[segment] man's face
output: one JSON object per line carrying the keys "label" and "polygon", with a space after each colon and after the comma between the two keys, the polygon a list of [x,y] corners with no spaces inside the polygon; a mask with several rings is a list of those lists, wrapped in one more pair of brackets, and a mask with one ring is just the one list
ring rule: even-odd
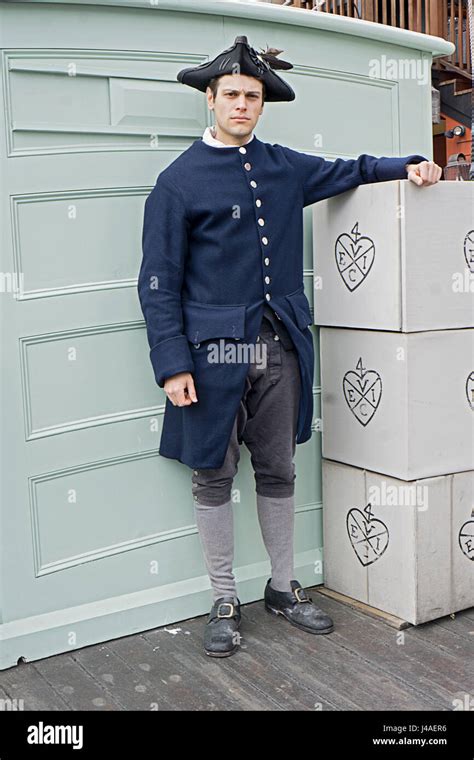
{"label": "man's face", "polygon": [[228,74],[220,77],[218,81],[218,87],[215,99],[213,99],[212,92],[208,86],[206,93],[209,109],[214,110],[218,135],[229,136],[238,140],[243,139],[253,131],[263,110],[263,104],[262,100],[263,90],[263,83],[254,77],[240,74]]}

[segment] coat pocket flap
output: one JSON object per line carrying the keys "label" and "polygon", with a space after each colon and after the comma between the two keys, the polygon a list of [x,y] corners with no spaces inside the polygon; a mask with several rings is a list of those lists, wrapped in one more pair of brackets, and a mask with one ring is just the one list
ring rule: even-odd
{"label": "coat pocket flap", "polygon": [[182,307],[184,323],[184,331],[189,341],[197,343],[213,338],[245,338],[245,319],[246,309],[245,305],[228,306],[204,304],[198,302],[182,300]]}
{"label": "coat pocket flap", "polygon": [[313,322],[309,302],[302,286],[299,290],[285,296],[285,297],[290,303],[293,309],[298,326],[301,330],[314,323]]}

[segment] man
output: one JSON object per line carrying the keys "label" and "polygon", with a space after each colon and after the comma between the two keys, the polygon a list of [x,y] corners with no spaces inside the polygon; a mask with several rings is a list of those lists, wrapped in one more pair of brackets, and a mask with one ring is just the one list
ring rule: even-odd
{"label": "man", "polygon": [[438,182],[441,169],[418,153],[402,158],[377,158],[364,154],[357,159],[331,161],[260,141],[253,133],[266,101],[292,101],[296,93],[271,68],[292,68],[269,51],[261,55],[248,45],[247,38],[239,35],[234,44],[210,62],[180,71],[177,80],[206,93],[208,108],[214,112],[216,124],[161,172],[145,204],[142,263],[137,287],[147,328],[151,360],[157,384],[165,390],[167,398],[159,453],[193,467],[192,481],[197,525],[215,600],[205,625],[204,648],[209,656],[226,656],[236,651],[241,610],[232,569],[234,543],[231,489],[239,458],[239,443],[247,443],[255,475],[258,518],[272,569],[264,591],[265,609],[313,635],[332,632],[334,622],[316,606],[293,577],[295,446],[312,436],[314,351],[309,304],[303,289],[302,208],[365,183],[406,178],[422,186]]}

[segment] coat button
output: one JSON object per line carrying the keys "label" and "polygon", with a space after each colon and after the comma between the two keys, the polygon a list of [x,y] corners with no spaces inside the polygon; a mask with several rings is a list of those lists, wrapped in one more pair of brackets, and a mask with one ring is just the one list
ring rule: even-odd
{"label": "coat button", "polygon": [[264,226],[265,222],[266,221],[262,218],[258,218],[258,223],[260,226]]}
{"label": "coat button", "polygon": [[265,276],[265,283],[269,284],[271,280],[272,279],[268,276]]}
{"label": "coat button", "polygon": [[279,337],[276,333],[274,336],[274,340],[277,341],[279,340]]}
{"label": "coat button", "polygon": [[243,154],[246,154],[247,151],[245,147],[244,148],[243,146],[239,148],[239,152]]}
{"label": "coat button", "polygon": [[253,180],[252,181],[251,179],[250,184],[252,188],[256,188],[257,186],[257,182]]}
{"label": "coat button", "polygon": [[270,261],[269,257],[265,257],[264,262],[267,267],[270,263]]}
{"label": "coat button", "polygon": [[265,245],[269,244],[268,243],[268,238],[266,237],[262,237],[262,243]]}
{"label": "coat button", "polygon": [[248,162],[247,161],[244,165],[244,168],[248,171],[250,171],[252,167],[250,163]]}
{"label": "coat button", "polygon": [[262,203],[263,202],[259,199],[255,199],[257,200],[255,202],[257,207],[261,207]]}
{"label": "coat button", "polygon": [[268,301],[272,298],[271,297],[270,293],[266,293],[266,295],[265,296],[267,301]]}

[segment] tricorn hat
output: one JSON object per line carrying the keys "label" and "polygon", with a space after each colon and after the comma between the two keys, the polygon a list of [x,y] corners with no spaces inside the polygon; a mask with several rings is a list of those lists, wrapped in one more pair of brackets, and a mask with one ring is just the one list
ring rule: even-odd
{"label": "tricorn hat", "polygon": [[291,69],[293,65],[276,57],[282,51],[270,48],[263,52],[259,53],[248,44],[247,37],[242,35],[236,37],[233,45],[208,62],[197,66],[183,69],[177,74],[178,81],[204,92],[212,78],[225,74],[233,74],[237,73],[255,77],[261,79],[265,86],[265,100],[273,102],[280,101],[291,101],[295,99],[295,93],[291,87],[272,70],[275,69]]}

